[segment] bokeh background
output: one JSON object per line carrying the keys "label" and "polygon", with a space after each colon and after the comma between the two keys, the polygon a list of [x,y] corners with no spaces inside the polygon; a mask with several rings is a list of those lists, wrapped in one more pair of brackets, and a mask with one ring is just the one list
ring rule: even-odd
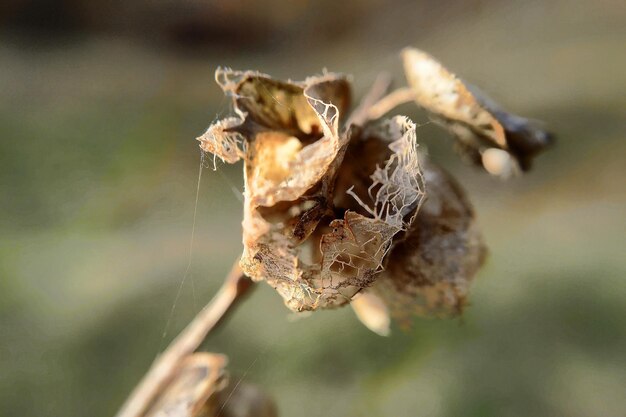
{"label": "bokeh background", "polygon": [[[545,121],[559,139],[557,146],[538,159],[533,172],[505,184],[461,163],[451,151],[451,139],[431,124],[417,129],[423,148],[458,177],[474,201],[491,253],[472,290],[469,307],[461,319],[447,321],[417,319],[410,333],[394,329],[392,337],[383,339],[363,328],[348,308],[295,319],[272,290],[263,284],[202,349],[229,354],[233,377],[258,384],[275,397],[281,416],[625,416],[626,394],[626,162],[626,8],[622,1],[467,1],[299,0],[147,1],[7,0],[0,7],[0,416],[112,416],[156,356],[214,293],[240,250],[241,166],[202,170],[190,270],[186,278],[200,160],[196,137],[230,108],[212,78],[217,65],[260,70],[280,78],[300,79],[325,69],[353,74],[357,98],[383,69],[392,72],[398,85],[404,84],[398,51],[410,44],[428,51],[514,112]],[[399,109],[420,124],[429,120],[414,105]]]}

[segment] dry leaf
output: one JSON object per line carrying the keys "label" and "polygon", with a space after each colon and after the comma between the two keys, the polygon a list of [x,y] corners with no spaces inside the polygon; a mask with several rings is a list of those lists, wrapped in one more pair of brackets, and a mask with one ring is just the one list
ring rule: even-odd
{"label": "dry leaf", "polygon": [[425,52],[412,48],[406,48],[402,54],[405,73],[417,104],[431,113],[436,121],[447,128],[458,140],[457,147],[462,154],[475,163],[482,165],[491,174],[505,178],[523,170],[529,169],[533,157],[545,149],[551,141],[550,135],[530,120],[507,113],[491,100],[475,88],[465,83],[444,67],[436,60]]}
{"label": "dry leaf", "polygon": [[505,112],[479,92],[461,81],[430,56],[413,48],[402,52],[410,88],[382,97],[388,85],[383,78],[350,117],[346,117],[350,103],[350,85],[344,77],[330,72],[301,82],[279,81],[261,73],[218,70],[216,78],[226,94],[232,97],[236,116],[214,123],[200,139],[202,149],[229,163],[244,160],[245,188],[242,270],[255,281],[263,280],[276,289],[290,309],[297,312],[342,306],[352,301],[355,311],[363,323],[378,334],[389,334],[390,315],[407,324],[413,314],[443,317],[462,312],[470,283],[485,259],[486,250],[471,206],[458,184],[436,165],[418,157],[414,123],[401,115],[388,120],[372,120],[372,115],[385,113],[393,103],[412,98],[457,136],[459,149],[494,176],[507,177],[529,168],[531,159],[549,143],[549,135],[526,119]]}

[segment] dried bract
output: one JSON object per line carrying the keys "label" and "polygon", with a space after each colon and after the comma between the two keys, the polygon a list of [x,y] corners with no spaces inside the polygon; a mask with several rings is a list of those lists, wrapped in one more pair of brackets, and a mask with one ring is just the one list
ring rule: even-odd
{"label": "dried bract", "polygon": [[391,315],[407,324],[412,314],[442,317],[462,312],[470,283],[485,259],[486,250],[470,204],[460,187],[439,167],[418,154],[415,125],[402,115],[386,120],[377,119],[403,102],[414,100],[456,136],[460,151],[492,174],[505,178],[529,168],[532,158],[549,144],[549,135],[528,120],[507,113],[475,89],[465,84],[429,55],[416,49],[405,49],[403,59],[409,86],[385,95],[390,80],[381,76],[354,112],[347,117],[351,101],[349,81],[341,75],[328,73],[299,82],[279,81],[259,72],[218,69],[216,79],[226,94],[232,97],[235,116],[214,123],[200,139],[202,149],[230,164],[243,159],[245,178],[242,270],[255,281],[267,281],[283,298],[287,306],[295,312],[342,306],[354,300],[353,307],[365,325],[382,336],[389,333]]}
{"label": "dried bract", "polygon": [[414,93],[414,98],[418,105],[430,112],[438,123],[446,127],[457,139],[458,150],[470,160],[482,166],[491,174],[505,178],[529,169],[533,157],[545,149],[551,141],[550,135],[530,120],[508,113],[476,88],[465,83],[444,67],[436,60],[425,52],[412,48],[407,48],[403,52],[404,69],[408,82]]}

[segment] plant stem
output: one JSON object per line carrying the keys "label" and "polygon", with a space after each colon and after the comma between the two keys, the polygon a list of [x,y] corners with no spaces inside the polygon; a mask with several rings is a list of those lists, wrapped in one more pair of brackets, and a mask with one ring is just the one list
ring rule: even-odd
{"label": "plant stem", "polygon": [[146,412],[148,407],[174,376],[182,360],[194,352],[212,330],[216,328],[223,320],[227,314],[248,291],[254,282],[245,276],[236,262],[216,295],[196,316],[159,357],[155,361],[149,370],[132,392],[115,417],[140,417]]}
{"label": "plant stem", "polygon": [[367,121],[371,120],[370,114],[372,106],[378,103],[386,94],[391,84],[391,76],[387,73],[383,72],[378,75],[367,93],[354,111],[353,111],[345,125],[347,126],[354,125],[363,126]]}
{"label": "plant stem", "polygon": [[400,88],[388,94],[370,107],[368,113],[368,118],[371,120],[376,120],[396,107],[407,102],[413,101],[415,98],[415,94],[411,88],[407,87],[403,88]]}

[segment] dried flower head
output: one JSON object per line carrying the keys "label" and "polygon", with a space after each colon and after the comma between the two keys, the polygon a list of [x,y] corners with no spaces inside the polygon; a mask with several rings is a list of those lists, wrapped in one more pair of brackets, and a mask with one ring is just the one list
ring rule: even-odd
{"label": "dried flower head", "polygon": [[276,408],[272,400],[255,387],[237,383],[227,390],[226,356],[194,352],[206,336],[250,287],[251,280],[268,282],[282,296],[286,305],[295,312],[337,307],[350,303],[363,324],[380,335],[389,335],[392,316],[403,325],[409,324],[413,315],[444,317],[459,314],[464,308],[470,283],[485,259],[486,249],[471,206],[462,189],[445,171],[418,153],[415,124],[402,115],[383,120],[379,118],[401,103],[414,100],[456,136],[462,153],[492,174],[505,178],[530,167],[531,159],[548,145],[550,136],[524,118],[509,114],[475,90],[463,83],[430,56],[413,48],[402,52],[409,86],[386,95],[389,82],[381,76],[359,105],[347,118],[351,101],[350,82],[341,75],[330,73],[308,78],[302,82],[279,81],[258,72],[217,69],[216,81],[232,100],[235,115],[213,123],[199,139],[202,150],[230,164],[244,160],[244,183],[243,254],[216,296],[160,357],[120,410],[119,417],[159,416],[186,417],[276,417]]}
{"label": "dried flower head", "polygon": [[[376,120],[391,101],[375,88],[348,118],[352,90],[346,77],[328,72],[301,82],[279,81],[259,72],[218,69],[215,78],[226,94],[232,97],[235,116],[214,123],[199,139],[202,149],[229,163],[244,160],[245,199],[241,267],[255,281],[265,281],[279,292],[290,309],[298,311],[337,307],[351,302],[360,320],[377,334],[389,334],[389,314],[407,323],[411,313],[445,317],[462,311],[470,282],[483,262],[486,251],[470,205],[459,185],[440,168],[417,152],[416,125],[404,116]],[[532,156],[547,144],[547,135],[521,118],[504,113],[486,99],[481,99],[431,57],[411,48],[403,53],[411,98],[439,118],[458,138],[464,152],[479,161],[490,173],[503,176],[528,167]]]}
{"label": "dried flower head", "polygon": [[[361,129],[342,125],[350,102],[350,85],[344,77],[329,73],[300,82],[281,82],[259,73],[218,70],[216,78],[226,93],[232,95],[238,117],[216,122],[200,139],[202,148],[231,163],[243,158],[245,167],[245,204],[243,225],[244,247],[241,263],[244,272],[255,280],[265,280],[278,291],[292,310],[299,311],[340,306],[349,302],[358,292],[372,284],[380,271],[395,236],[410,226],[424,195],[416,148],[415,125],[403,116]],[[353,158],[370,158],[371,169],[366,182],[353,183],[349,177],[362,175]],[[368,155],[355,155],[356,147],[366,146],[370,142],[383,149]],[[345,188],[346,184],[358,185],[359,189]],[[335,192],[338,183],[342,193]]]}

